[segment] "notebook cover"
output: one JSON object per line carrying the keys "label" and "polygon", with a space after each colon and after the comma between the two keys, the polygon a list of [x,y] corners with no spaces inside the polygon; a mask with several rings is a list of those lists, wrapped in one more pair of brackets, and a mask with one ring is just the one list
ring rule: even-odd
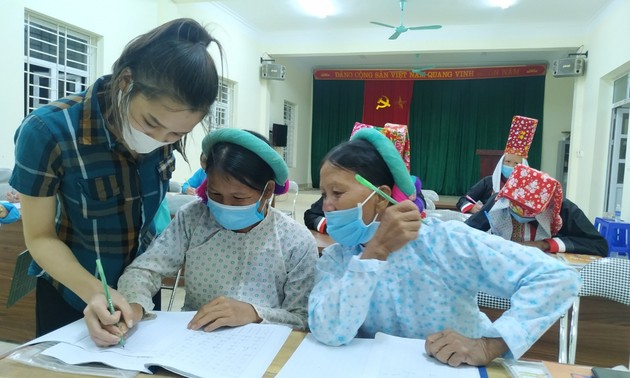
{"label": "notebook cover", "polygon": [[36,276],[28,276],[28,268],[33,260],[28,250],[25,250],[17,256],[15,268],[13,274],[12,282],[7,300],[6,307],[9,308],[19,300],[35,288],[37,280]]}

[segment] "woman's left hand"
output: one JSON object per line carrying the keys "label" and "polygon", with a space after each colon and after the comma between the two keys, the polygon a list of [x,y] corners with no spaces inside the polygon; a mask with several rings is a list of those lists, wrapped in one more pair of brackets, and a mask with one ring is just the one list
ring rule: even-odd
{"label": "woman's left hand", "polygon": [[427,354],[434,357],[440,361],[451,366],[458,366],[464,363],[473,366],[482,366],[487,364],[494,359],[504,354],[508,349],[502,338],[483,338],[475,339],[466,337],[452,330],[448,329],[447,330],[430,335],[426,339],[425,347]]}
{"label": "woman's left hand", "polygon": [[232,327],[239,326],[251,323],[258,323],[262,321],[251,304],[243,302],[227,297],[220,296],[201,307],[189,323],[187,328],[195,330],[199,329],[203,327],[204,331],[209,332],[224,326],[228,326]]}
{"label": "woman's left hand", "polygon": [[6,193],[6,200],[11,203],[16,203],[20,202],[20,194],[14,191],[11,191]]}

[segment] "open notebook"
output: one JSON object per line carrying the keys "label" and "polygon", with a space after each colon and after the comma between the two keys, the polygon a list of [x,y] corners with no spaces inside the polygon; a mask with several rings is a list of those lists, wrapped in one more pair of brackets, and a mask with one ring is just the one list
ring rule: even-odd
{"label": "open notebook", "polygon": [[428,356],[425,352],[425,341],[420,339],[411,339],[393,336],[377,332],[375,339],[363,339],[355,338],[349,344],[341,346],[328,346],[318,342],[311,333],[307,335],[276,377],[281,378],[291,378],[295,377],[306,378],[405,378],[417,377],[436,378],[440,377],[457,378],[474,378],[487,377],[484,367],[479,368],[466,365],[458,367],[451,367]]}
{"label": "open notebook", "polygon": [[210,332],[188,330],[186,326],[193,316],[195,312],[156,312],[156,319],[141,321],[128,336],[124,347],[116,346],[105,348],[97,347],[90,338],[85,325],[82,319],[34,340],[24,345],[54,341],[58,343],[41,353],[56,358],[68,364],[80,364],[98,362],[120,369],[151,373],[150,367],[158,366],[186,377],[262,377],[292,330],[288,326],[265,324],[251,324],[240,327],[222,329]]}

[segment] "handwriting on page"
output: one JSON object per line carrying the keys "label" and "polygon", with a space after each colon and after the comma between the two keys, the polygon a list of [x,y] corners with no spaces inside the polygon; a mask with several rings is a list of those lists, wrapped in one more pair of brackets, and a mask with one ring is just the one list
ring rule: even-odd
{"label": "handwriting on page", "polygon": [[44,355],[51,356],[70,364],[79,364],[91,362],[100,362],[122,369],[148,372],[145,367],[159,366],[188,377],[218,376],[225,377],[243,377],[262,376],[292,330],[287,326],[268,324],[250,324],[240,327],[220,329],[212,332],[190,330],[185,327],[195,313],[167,312],[160,312],[155,320],[139,323],[128,335],[125,348],[118,347],[100,348],[90,339],[82,320],[74,323],[52,333],[46,340],[60,342],[43,352]]}
{"label": "handwriting on page", "polygon": [[191,331],[179,340],[174,340],[170,347],[169,360],[168,365],[173,367],[184,366],[189,370],[194,366],[200,368],[202,372],[212,372],[212,376],[231,377],[241,376],[244,370],[263,349],[273,330],[269,328],[249,327],[245,326],[236,328],[222,329],[208,333],[200,331]]}

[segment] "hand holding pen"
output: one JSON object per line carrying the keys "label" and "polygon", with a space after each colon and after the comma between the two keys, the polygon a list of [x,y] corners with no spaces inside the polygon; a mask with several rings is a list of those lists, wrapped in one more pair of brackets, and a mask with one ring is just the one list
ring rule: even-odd
{"label": "hand holding pen", "polygon": [[482,206],[483,206],[483,202],[474,200],[473,198],[468,195],[466,195],[466,199],[470,202],[474,204],[474,206],[468,211],[473,214],[481,210]]}
{"label": "hand holding pen", "polygon": [[[105,277],[100,259],[96,260],[97,269],[103,289],[102,293],[95,294],[92,298],[90,298],[84,311],[84,319],[92,340],[99,346],[124,345],[124,334],[134,325],[136,318],[136,312],[117,291],[108,287]],[[118,310],[113,306],[115,302]],[[138,322],[142,316],[140,315],[137,320]],[[142,314],[142,308],[138,313]]]}
{"label": "hand holding pen", "polygon": [[363,185],[374,191],[382,197],[388,200],[394,206],[389,206],[383,211],[379,217],[380,224],[373,238],[367,243],[362,255],[361,259],[373,259],[386,260],[389,254],[401,248],[410,241],[416,239],[422,222],[421,215],[416,205],[411,200],[406,200],[399,203],[390,196],[359,175],[354,177]]}
{"label": "hand holding pen", "polygon": [[[96,264],[101,281],[103,285],[104,292],[108,305],[109,310],[112,315],[116,312],[109,291],[109,289],[104,272],[100,259],[96,259]],[[125,344],[124,335],[121,335],[119,343],[123,348]],[[116,325],[120,328],[119,324]]]}

